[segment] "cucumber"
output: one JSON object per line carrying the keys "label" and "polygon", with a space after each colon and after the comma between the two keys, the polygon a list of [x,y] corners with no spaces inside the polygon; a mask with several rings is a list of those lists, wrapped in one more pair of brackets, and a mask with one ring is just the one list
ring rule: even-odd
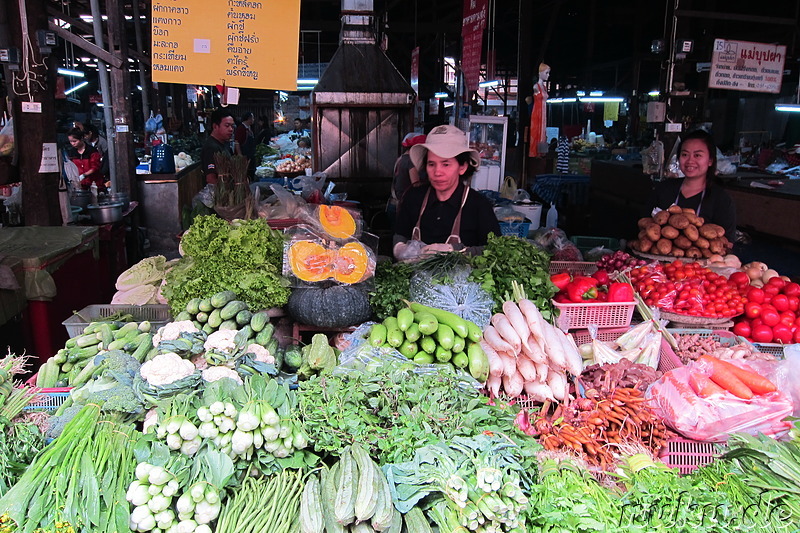
{"label": "cucumber", "polygon": [[420,351],[414,356],[413,361],[418,364],[430,364],[434,362],[434,356],[424,351]]}
{"label": "cucumber", "polygon": [[419,344],[423,351],[429,354],[433,354],[435,352],[437,345],[435,341],[432,337],[428,336],[423,336],[420,341]]}
{"label": "cucumber", "polygon": [[451,350],[453,348],[455,341],[455,335],[453,330],[446,324],[440,323],[435,334],[435,338],[438,344],[442,347],[447,350]]}
{"label": "cucumber", "polygon": [[388,330],[392,328],[396,328],[399,329],[399,324],[398,326],[397,318],[393,316],[391,316],[386,318],[383,322],[383,324],[387,329]]}
{"label": "cucumber", "polygon": [[240,311],[247,310],[247,304],[238,300],[234,300],[225,305],[220,311],[220,315],[223,320],[233,319]]}
{"label": "cucumber", "polygon": [[259,332],[264,329],[266,325],[270,323],[270,317],[266,311],[260,311],[252,315],[250,326],[254,332]]}
{"label": "cucumber", "polygon": [[398,347],[398,351],[405,356],[410,359],[414,357],[418,351],[417,343],[406,340]]}
{"label": "cucumber", "polygon": [[201,298],[193,298],[186,304],[185,311],[190,314],[195,315],[200,311],[199,305],[200,307]]}
{"label": "cucumber", "polygon": [[192,320],[194,315],[189,313],[185,311],[182,311],[175,316],[174,321],[178,322],[179,321],[183,321]]}
{"label": "cucumber", "polygon": [[213,307],[218,308],[223,308],[230,302],[236,300],[236,294],[232,291],[222,291],[210,297],[210,302]]}
{"label": "cucumber", "polygon": [[238,329],[238,325],[235,320],[231,319],[229,319],[221,323],[218,329],[221,330],[236,330]]}
{"label": "cucumber", "polygon": [[467,367],[469,363],[469,357],[463,352],[454,355],[452,359],[453,365],[460,369],[468,368]]}
{"label": "cucumber", "polygon": [[135,322],[129,322],[124,325],[120,328],[113,332],[114,339],[120,339],[130,334],[131,332],[136,331],[138,334],[138,324]]}
{"label": "cucumber", "polygon": [[399,329],[405,332],[414,322],[414,314],[409,308],[403,308],[398,311],[397,316],[397,321]]}
{"label": "cucumber", "polygon": [[440,345],[435,348],[434,357],[438,363],[445,363],[450,362],[452,356],[452,352],[444,347]]}
{"label": "cucumber", "polygon": [[387,333],[386,338],[388,344],[394,348],[398,348],[402,345],[405,340],[403,333],[399,328],[393,328],[391,329],[387,329]]}
{"label": "cucumber", "polygon": [[207,322],[206,322],[208,326],[215,329],[219,328],[219,327],[224,320],[221,317],[219,309],[215,309],[209,314]]}
{"label": "cucumber", "polygon": [[386,343],[387,328],[382,324],[376,324],[372,326],[368,339],[369,343],[374,347],[379,347]]}
{"label": "cucumber", "polygon": [[214,306],[211,304],[211,300],[209,299],[202,299],[198,305],[199,312],[200,311],[201,311],[209,313],[214,310]]}
{"label": "cucumber", "polygon": [[418,328],[423,335],[432,335],[438,328],[439,324],[437,318],[433,315],[429,313],[424,312],[415,313],[415,319],[418,325]]}
{"label": "cucumber", "polygon": [[413,323],[405,332],[405,336],[409,341],[414,342],[418,341],[422,334],[419,329],[418,323]]}
{"label": "cucumber", "polygon": [[100,340],[95,333],[89,333],[81,336],[76,339],[76,348],[84,348],[90,346],[97,345],[100,341]]}
{"label": "cucumber", "polygon": [[451,351],[454,353],[456,353],[464,351],[466,347],[466,342],[464,338],[457,335],[454,338],[454,342]]}
{"label": "cucumber", "polygon": [[40,388],[53,388],[58,378],[59,370],[58,364],[51,358],[41,366],[36,377],[36,386]]}
{"label": "cucumber", "polygon": [[57,352],[53,357],[52,359],[55,363],[59,365],[64,363],[67,361],[68,351],[67,349],[61,349],[57,351]]}
{"label": "cucumber", "polygon": [[415,302],[410,304],[413,311],[418,312],[425,312],[429,313],[435,317],[439,323],[443,323],[452,328],[454,332],[463,337],[467,337],[469,332],[467,322],[459,316],[447,311],[430,307]]}
{"label": "cucumber", "polygon": [[202,330],[204,332],[209,335],[217,330],[213,327],[207,323],[203,325]]}
{"label": "cucumber", "polygon": [[208,320],[210,315],[208,313],[201,311],[196,314],[195,319],[198,322],[202,324],[207,323]]}
{"label": "cucumber", "polygon": [[484,383],[489,377],[489,363],[488,358],[484,351],[481,347],[479,343],[470,343],[467,348],[468,364],[470,375],[477,380]]}
{"label": "cucumber", "polygon": [[198,330],[202,330],[202,328],[204,324],[196,320],[193,320],[192,323],[194,327]]}
{"label": "cucumber", "polygon": [[253,315],[249,310],[245,309],[240,311],[236,314],[234,318],[238,325],[243,326],[249,326]]}
{"label": "cucumber", "polygon": [[135,359],[141,363],[143,362],[150,351],[153,347],[152,340],[153,336],[146,332],[146,337],[141,337],[139,344],[135,351],[131,354]]}
{"label": "cucumber", "polygon": [[255,338],[255,343],[265,347],[272,339],[272,332],[271,328],[267,328],[269,329],[264,329],[257,334]]}

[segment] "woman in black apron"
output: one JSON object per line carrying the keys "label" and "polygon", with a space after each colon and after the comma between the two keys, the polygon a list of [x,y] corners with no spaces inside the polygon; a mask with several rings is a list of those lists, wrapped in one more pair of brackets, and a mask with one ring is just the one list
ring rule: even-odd
{"label": "woman in black apron", "polygon": [[399,260],[410,260],[428,253],[466,249],[473,254],[486,244],[489,233],[500,235],[500,228],[491,204],[484,196],[469,187],[469,180],[481,162],[477,151],[470,149],[467,134],[453,126],[437,126],[428,135],[425,143],[412,146],[410,156],[416,168],[426,170],[428,183],[408,190],[400,204],[395,237],[394,255]]}
{"label": "woman in black apron", "polygon": [[665,210],[672,205],[694,209],[697,215],[703,217],[705,221],[722,226],[725,230],[727,239],[731,242],[735,242],[736,221],[735,206],[729,194],[715,182],[716,168],[716,146],[710,134],[702,130],[696,130],[683,137],[679,149],[679,165],[685,177],[680,179],[667,179],[656,185],[651,205]]}

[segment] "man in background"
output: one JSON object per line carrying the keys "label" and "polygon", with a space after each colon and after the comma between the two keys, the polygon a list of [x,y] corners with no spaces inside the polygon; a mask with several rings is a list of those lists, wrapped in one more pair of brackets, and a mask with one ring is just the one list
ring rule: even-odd
{"label": "man in background", "polygon": [[218,108],[213,111],[209,120],[211,128],[211,133],[204,143],[202,148],[201,157],[201,163],[203,172],[206,178],[206,183],[211,184],[216,184],[218,180],[218,175],[214,159],[214,154],[219,153],[224,153],[230,156],[233,156],[232,140],[234,132],[235,121],[230,112],[223,108]]}

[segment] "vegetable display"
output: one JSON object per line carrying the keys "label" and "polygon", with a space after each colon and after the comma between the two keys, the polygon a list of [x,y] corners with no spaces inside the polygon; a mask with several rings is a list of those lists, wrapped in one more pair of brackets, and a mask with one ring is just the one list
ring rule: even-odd
{"label": "vegetable display", "polygon": [[762,343],[777,343],[788,344],[800,342],[800,285],[796,283],[787,281],[774,275],[763,287],[753,286],[741,281],[738,286],[741,292],[746,294],[747,302],[744,307],[744,316],[737,319],[733,332],[752,341]]}
{"label": "vegetable display", "polygon": [[408,263],[392,263],[388,261],[384,261],[377,264],[373,282],[375,287],[369,294],[369,303],[375,315],[382,320],[397,313],[404,305],[402,300],[407,300],[410,296],[410,279],[415,267]]}
{"label": "vegetable display", "polygon": [[630,243],[631,248],[641,252],[665,256],[684,257],[691,259],[709,258],[713,255],[725,255],[732,245],[725,236],[725,230],[720,225],[705,222],[703,218],[696,215],[695,210],[674,205],[664,211],[660,211],[651,217],[642,218],[638,222],[639,231],[638,238]]}

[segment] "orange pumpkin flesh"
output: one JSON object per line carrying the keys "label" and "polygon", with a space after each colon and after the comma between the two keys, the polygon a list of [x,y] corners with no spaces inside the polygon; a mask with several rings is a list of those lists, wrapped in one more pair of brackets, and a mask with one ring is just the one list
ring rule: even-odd
{"label": "orange pumpkin flesh", "polygon": [[352,284],[361,281],[365,276],[372,265],[371,258],[363,245],[358,242],[350,242],[341,247],[338,251],[333,274],[335,279],[341,283],[345,283]]}
{"label": "orange pumpkin flesh", "polygon": [[331,274],[331,252],[318,243],[310,241],[297,241],[291,245],[288,251],[287,258],[290,268],[294,275],[299,279],[308,282],[317,282],[329,278]]}
{"label": "orange pumpkin flesh", "polygon": [[322,228],[334,238],[349,238],[354,235],[356,228],[355,220],[349,211],[339,206],[329,206],[324,204],[319,206],[319,217]]}

